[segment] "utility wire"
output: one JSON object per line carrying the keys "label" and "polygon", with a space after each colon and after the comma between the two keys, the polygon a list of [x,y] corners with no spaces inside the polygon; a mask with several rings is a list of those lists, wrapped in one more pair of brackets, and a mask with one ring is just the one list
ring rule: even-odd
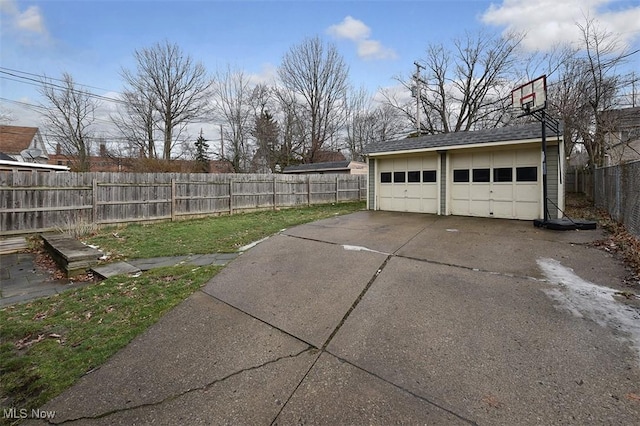
{"label": "utility wire", "polygon": [[[5,71],[0,66],[0,74],[0,78],[8,79],[9,80],[40,87],[50,87],[59,90],[69,90],[74,93],[84,95],[104,101],[126,104],[126,102],[120,99],[99,95],[86,90],[79,90],[75,88],[64,86],[54,83],[47,76],[41,76],[41,79],[37,79],[20,75],[15,72]],[[77,85],[83,87],[89,87],[81,84]],[[55,79],[56,81],[60,81],[59,79]]]}

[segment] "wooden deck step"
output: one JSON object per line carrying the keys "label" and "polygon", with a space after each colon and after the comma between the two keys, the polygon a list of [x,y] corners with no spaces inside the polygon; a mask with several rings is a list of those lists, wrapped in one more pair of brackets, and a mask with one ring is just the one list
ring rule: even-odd
{"label": "wooden deck step", "polygon": [[28,245],[25,237],[13,237],[11,238],[7,238],[0,240],[0,254],[8,254],[15,253],[28,248]]}
{"label": "wooden deck step", "polygon": [[66,273],[68,277],[84,274],[92,267],[98,264],[98,259],[102,256],[102,252],[86,245],[71,237],[63,234],[44,234],[42,237],[44,241],[44,246],[58,264]]}

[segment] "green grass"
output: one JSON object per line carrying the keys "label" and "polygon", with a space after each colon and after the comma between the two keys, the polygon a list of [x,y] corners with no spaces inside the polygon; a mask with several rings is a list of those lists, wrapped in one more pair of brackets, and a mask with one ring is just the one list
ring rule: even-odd
{"label": "green grass", "polygon": [[179,267],[156,269],[136,278],[121,276],[55,296],[5,308],[0,311],[0,322],[2,329],[0,340],[0,372],[2,376],[1,392],[3,398],[10,397],[2,404],[3,408],[12,407],[31,409],[39,407],[51,398],[70,386],[85,373],[99,366],[141,332],[154,323],[165,313],[207,282],[220,268],[212,266],[198,268],[184,265]]}
{"label": "green grass", "polygon": [[125,259],[136,259],[157,257],[228,252],[235,252],[239,248],[247,244],[273,234],[284,228],[363,209],[365,203],[343,203],[288,209],[237,214],[233,215],[147,225],[131,225],[124,227],[107,227],[84,241],[97,246],[106,253],[116,254]]}
{"label": "green grass", "polygon": [[[212,266],[199,268],[184,265],[150,271],[136,278],[120,276],[51,297],[0,309],[0,410],[11,407],[30,410],[39,407],[72,385],[83,375],[99,366],[143,331],[212,278],[221,268]],[[88,239],[82,239],[112,253],[112,258],[140,258],[236,251],[238,247],[263,238],[288,227],[359,210],[364,207],[364,203],[343,203],[339,204],[273,211],[267,211],[143,226],[135,225],[105,229]],[[11,423],[8,419],[0,418],[0,423]]]}

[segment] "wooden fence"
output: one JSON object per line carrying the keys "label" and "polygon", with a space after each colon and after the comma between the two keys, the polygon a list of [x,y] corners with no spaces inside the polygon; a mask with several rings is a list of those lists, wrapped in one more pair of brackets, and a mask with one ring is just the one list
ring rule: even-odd
{"label": "wooden fence", "polygon": [[182,218],[233,213],[244,211],[348,201],[364,200],[366,196],[366,176],[336,175],[201,174],[155,173],[86,173],[31,171],[0,171],[0,235],[7,235],[42,232],[88,224],[94,225],[166,220],[177,220]]}

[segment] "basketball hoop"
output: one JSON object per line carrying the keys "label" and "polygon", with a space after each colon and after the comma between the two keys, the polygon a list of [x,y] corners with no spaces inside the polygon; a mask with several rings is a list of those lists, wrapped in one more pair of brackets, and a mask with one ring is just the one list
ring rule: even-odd
{"label": "basketball hoop", "polygon": [[546,105],[546,94],[547,90],[546,83],[546,74],[511,90],[513,107],[514,107],[522,111],[524,115],[529,115],[537,111],[544,109]]}

